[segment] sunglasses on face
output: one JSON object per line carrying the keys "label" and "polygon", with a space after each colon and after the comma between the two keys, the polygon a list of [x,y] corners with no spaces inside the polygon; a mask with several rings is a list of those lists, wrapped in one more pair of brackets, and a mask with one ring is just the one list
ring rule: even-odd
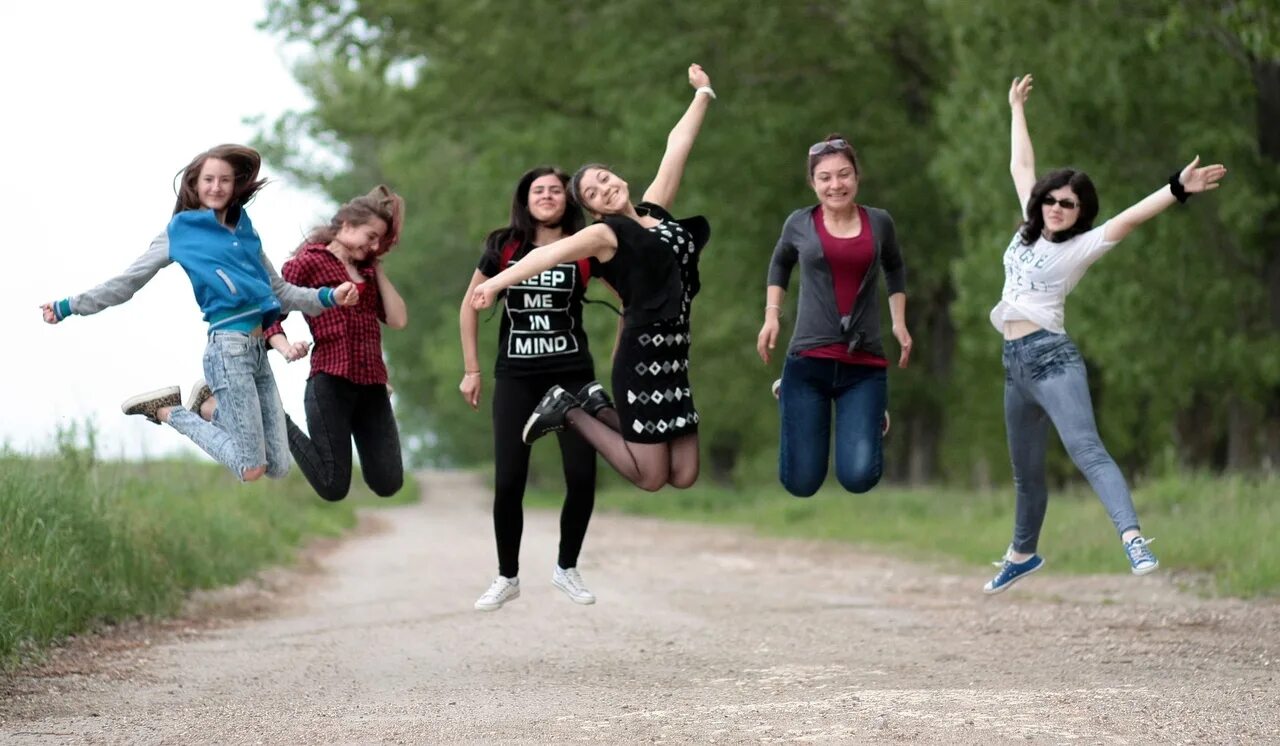
{"label": "sunglasses on face", "polygon": [[1043,205],[1050,207],[1057,205],[1066,210],[1071,210],[1076,209],[1079,205],[1079,203],[1068,198],[1066,199],[1056,199],[1051,196],[1046,196],[1043,201]]}
{"label": "sunglasses on face", "polygon": [[843,139],[836,139],[818,142],[809,147],[808,154],[812,156],[851,149],[849,144]]}

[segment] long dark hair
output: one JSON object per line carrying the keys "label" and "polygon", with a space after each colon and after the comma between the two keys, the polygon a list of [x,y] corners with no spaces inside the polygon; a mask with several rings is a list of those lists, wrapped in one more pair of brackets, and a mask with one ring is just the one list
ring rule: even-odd
{"label": "long dark hair", "polygon": [[1079,211],[1076,222],[1068,229],[1055,234],[1049,238],[1055,242],[1061,242],[1091,230],[1099,211],[1099,203],[1096,188],[1087,173],[1069,168],[1051,171],[1035,183],[1025,208],[1026,219],[1020,229],[1022,243],[1028,245],[1033,244],[1042,237],[1045,227],[1042,209],[1043,201],[1049,193],[1068,185],[1074,192],[1079,202]]}
{"label": "long dark hair", "polygon": [[266,179],[259,179],[258,175],[261,164],[261,156],[257,151],[246,146],[234,144],[223,144],[210,149],[198,155],[177,174],[177,197],[173,214],[189,210],[202,209],[197,189],[197,182],[204,163],[210,159],[223,160],[232,166],[234,177],[233,195],[228,204],[225,223],[232,225],[237,224],[242,209],[266,183]]}
{"label": "long dark hair", "polygon": [[353,226],[365,225],[375,218],[381,219],[387,225],[387,232],[379,242],[379,246],[375,256],[380,256],[390,251],[398,241],[403,221],[404,201],[400,196],[384,185],[379,185],[367,194],[356,198],[342,205],[327,224],[315,227],[309,231],[299,249],[310,244],[328,244],[334,240],[345,222]]}
{"label": "long dark hair", "polygon": [[501,247],[514,240],[522,244],[536,237],[537,223],[528,209],[529,192],[534,181],[546,175],[555,175],[565,189],[566,202],[564,212],[558,225],[548,227],[558,227],[568,236],[582,229],[585,224],[581,209],[569,186],[570,180],[568,174],[553,166],[540,166],[529,170],[519,179],[513,194],[508,225],[490,232],[485,240],[486,251],[500,252]]}

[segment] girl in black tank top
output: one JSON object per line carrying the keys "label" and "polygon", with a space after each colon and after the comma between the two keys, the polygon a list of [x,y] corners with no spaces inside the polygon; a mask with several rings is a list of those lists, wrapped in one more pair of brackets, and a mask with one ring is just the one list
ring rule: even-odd
{"label": "girl in black tank top", "polygon": [[[616,289],[625,307],[612,376],[617,408],[598,409],[558,385],[549,388],[523,428],[526,444],[548,432],[569,428],[595,447],[618,472],[643,489],[654,491],[667,484],[683,488],[694,484],[699,472],[697,425],[699,420],[688,379],[691,302],[699,287],[697,262],[710,231],[704,219],[675,220],[667,210],[677,193],[684,166],[714,93],[705,72],[696,64],[689,67],[689,81],[696,91],[692,102],[671,133],[657,175],[638,205],[632,205],[627,183],[603,165],[590,164],[579,169],[569,184],[574,197],[600,221],[575,235],[533,250],[523,261],[473,288],[471,299],[474,309],[490,307],[502,291],[565,262],[591,258],[596,272]],[[598,386],[584,393],[596,395]]]}

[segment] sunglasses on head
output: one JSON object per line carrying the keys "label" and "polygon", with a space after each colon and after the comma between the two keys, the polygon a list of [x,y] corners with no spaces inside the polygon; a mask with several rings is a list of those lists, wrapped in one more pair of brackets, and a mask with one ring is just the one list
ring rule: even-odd
{"label": "sunglasses on head", "polygon": [[850,145],[843,139],[835,139],[818,142],[814,144],[809,148],[808,153],[810,156],[814,156],[827,153],[851,149]]}
{"label": "sunglasses on head", "polygon": [[1078,207],[1079,203],[1068,198],[1064,199],[1056,199],[1051,196],[1046,196],[1043,201],[1043,205],[1051,207],[1057,205],[1061,207],[1065,210],[1072,210]]}

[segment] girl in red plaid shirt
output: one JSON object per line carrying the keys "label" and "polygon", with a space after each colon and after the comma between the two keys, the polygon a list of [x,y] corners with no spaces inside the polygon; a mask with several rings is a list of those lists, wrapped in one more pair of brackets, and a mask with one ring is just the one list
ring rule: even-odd
{"label": "girl in red plaid shirt", "polygon": [[[381,352],[381,323],[398,330],[407,326],[406,304],[383,270],[381,259],[398,241],[403,220],[403,199],[383,185],[343,205],[326,226],[314,228],[295,253],[282,267],[282,276],[293,284],[306,287],[335,287],[345,282],[354,282],[361,293],[356,305],[307,318],[314,342],[311,367],[304,398],[309,436],[286,416],[290,451],[298,466],[318,494],[327,501],[339,501],[348,494],[352,476],[352,439],[359,454],[364,479],[375,495],[393,496],[403,485],[403,469],[397,424],[390,403],[387,371]],[[283,317],[264,332],[271,345],[291,362],[307,355],[306,342],[289,343],[281,325]],[[208,418],[217,402],[193,403]]]}

